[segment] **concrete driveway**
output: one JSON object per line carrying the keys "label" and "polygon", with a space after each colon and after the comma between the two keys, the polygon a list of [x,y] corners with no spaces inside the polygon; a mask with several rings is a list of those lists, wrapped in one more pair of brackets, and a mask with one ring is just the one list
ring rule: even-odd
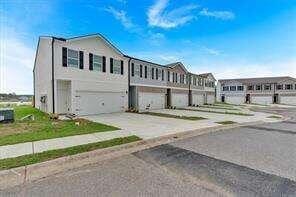
{"label": "concrete driveway", "polygon": [[114,113],[110,114],[104,114],[89,116],[85,116],[86,119],[93,121],[107,124],[115,126],[120,128],[124,130],[124,132],[128,132],[132,134],[136,135],[144,139],[154,138],[156,137],[187,131],[217,126],[217,124],[212,121],[207,119],[205,120],[201,120],[195,121],[161,117],[141,114],[133,113]]}

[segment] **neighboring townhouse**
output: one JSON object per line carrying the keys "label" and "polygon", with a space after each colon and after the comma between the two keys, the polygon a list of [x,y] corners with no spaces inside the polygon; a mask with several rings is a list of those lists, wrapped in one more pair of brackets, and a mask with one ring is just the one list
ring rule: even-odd
{"label": "neighboring townhouse", "polygon": [[[160,109],[172,107],[185,107],[190,105],[191,92],[194,92],[195,102],[201,104],[213,102],[212,94],[215,81],[213,75],[209,74],[195,75],[203,82],[192,87],[190,91],[190,76],[191,76],[183,64],[179,62],[166,65],[159,64],[128,56],[124,54],[104,37],[100,34],[94,34],[69,39],[45,36],[41,36],[38,42],[33,73],[34,75],[34,101],[35,107],[49,113],[86,115],[126,111],[130,108],[134,108],[139,110],[156,109]],[[196,91],[205,96],[202,98],[195,98]]]}
{"label": "neighboring townhouse", "polygon": [[219,80],[217,86],[217,101],[224,102],[232,104],[241,104],[245,103],[262,104],[266,105],[274,103],[292,105],[296,105],[296,79],[288,76],[282,77],[274,77],[256,78],[234,79]]}

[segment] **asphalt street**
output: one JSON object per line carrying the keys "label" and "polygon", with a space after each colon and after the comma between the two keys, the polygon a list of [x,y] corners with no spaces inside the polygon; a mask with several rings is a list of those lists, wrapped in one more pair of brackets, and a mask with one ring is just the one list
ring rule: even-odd
{"label": "asphalt street", "polygon": [[277,196],[296,196],[296,109],[282,109],[263,109],[264,111],[275,112],[292,118],[283,122],[261,124],[220,131],[177,141],[173,143],[162,145],[110,160],[66,172],[24,185],[0,191],[0,196],[185,196]]}

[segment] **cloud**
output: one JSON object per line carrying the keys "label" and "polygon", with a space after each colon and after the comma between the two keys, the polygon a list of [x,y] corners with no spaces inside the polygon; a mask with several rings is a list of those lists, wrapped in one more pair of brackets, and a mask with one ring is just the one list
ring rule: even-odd
{"label": "cloud", "polygon": [[203,50],[207,53],[211,55],[219,55],[222,53],[218,50],[206,47],[203,47]]}
{"label": "cloud", "polygon": [[200,6],[196,5],[192,5],[194,4],[184,6],[170,10],[167,9],[167,8],[169,1],[167,0],[157,0],[155,4],[154,4],[149,8],[147,12],[148,20],[148,24],[153,27],[157,27],[166,28],[164,29],[174,28],[185,24],[196,18],[192,12],[193,11],[195,10]]}
{"label": "cloud", "polygon": [[[21,38],[16,33],[12,32],[6,33],[1,33],[0,40],[1,53],[0,54],[0,92],[5,92],[28,93],[33,93],[32,88],[33,84],[32,79],[32,71],[34,62],[35,50],[25,44]],[[2,27],[6,30],[9,28]]]}
{"label": "cloud", "polygon": [[206,8],[202,9],[199,13],[199,15],[204,16],[211,17],[224,20],[231,20],[235,18],[235,14],[233,12],[227,11],[209,11],[207,10],[209,9]]}

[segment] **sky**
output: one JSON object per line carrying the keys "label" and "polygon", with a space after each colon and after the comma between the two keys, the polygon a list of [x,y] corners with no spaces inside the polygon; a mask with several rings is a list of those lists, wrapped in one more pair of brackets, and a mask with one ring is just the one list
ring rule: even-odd
{"label": "sky", "polygon": [[126,54],[158,63],[163,64],[181,61],[189,71],[197,73],[212,72],[217,79],[248,77],[281,76],[289,75],[296,78],[296,0],[170,0],[129,0],[87,1],[77,0],[73,1],[67,0],[0,0],[0,93],[14,92],[18,94],[33,94],[33,79],[32,72],[37,44],[39,36],[46,35],[66,38],[95,33],[101,33]]}

